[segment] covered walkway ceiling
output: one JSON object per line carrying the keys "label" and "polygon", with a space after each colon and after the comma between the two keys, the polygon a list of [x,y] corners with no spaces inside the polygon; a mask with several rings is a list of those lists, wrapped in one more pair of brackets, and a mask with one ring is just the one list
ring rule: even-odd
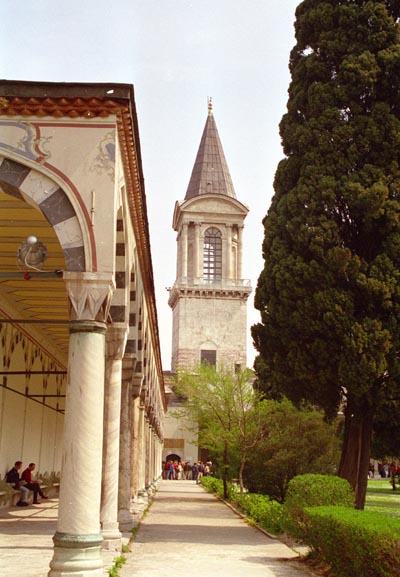
{"label": "covered walkway ceiling", "polygon": [[[66,365],[68,350],[68,305],[64,282],[60,272],[59,276],[52,274],[56,271],[63,271],[65,266],[63,253],[55,232],[41,213],[23,201],[5,193],[0,188],[0,307],[6,300],[16,312],[11,318],[34,322],[35,330],[43,334],[44,338],[51,343],[58,352],[59,361]],[[36,236],[47,248],[48,256],[42,268],[43,273],[31,271],[17,262],[17,251],[21,244],[30,235]],[[24,278],[24,271],[29,271],[29,278]],[[28,322],[19,326],[28,328]],[[1,318],[6,318],[1,313]]]}

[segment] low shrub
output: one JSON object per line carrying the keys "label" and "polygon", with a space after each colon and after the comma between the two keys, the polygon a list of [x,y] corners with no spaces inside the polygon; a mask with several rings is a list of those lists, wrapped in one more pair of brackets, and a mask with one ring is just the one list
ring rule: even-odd
{"label": "low shrub", "polygon": [[204,476],[201,478],[201,482],[205,489],[209,492],[218,494],[218,496],[223,497],[223,484],[222,480],[219,479],[211,476]]}
{"label": "low shrub", "polygon": [[337,476],[313,474],[304,474],[296,477],[290,481],[284,505],[284,512],[282,523],[285,530],[294,537],[300,539],[304,539],[304,531],[305,527],[304,516],[304,511],[306,507],[313,507],[327,505],[332,505],[348,507],[354,508],[354,494],[348,481]]}
{"label": "low shrub", "polygon": [[400,566],[398,562],[400,554],[400,523],[398,519],[388,517],[379,513],[355,510],[348,507],[325,506],[305,508],[304,514],[306,541],[316,552],[318,556],[329,564],[337,577],[353,577],[358,574],[367,577],[400,577]]}
{"label": "low shrub", "polygon": [[[235,485],[228,484],[228,498],[231,503],[236,506],[247,516],[256,523],[266,530],[273,533],[278,534],[282,532],[281,524],[282,512],[282,506],[277,502],[272,500],[267,496],[257,494],[245,493],[241,494]],[[202,477],[202,483],[207,491],[215,493],[222,498],[223,496],[223,482],[219,479],[211,477]]]}
{"label": "low shrub", "polygon": [[258,494],[246,493],[241,494],[237,493],[233,498],[233,502],[249,517],[266,530],[274,534],[278,534],[282,533],[282,524],[283,508],[281,504],[274,500],[272,500],[267,496]]}

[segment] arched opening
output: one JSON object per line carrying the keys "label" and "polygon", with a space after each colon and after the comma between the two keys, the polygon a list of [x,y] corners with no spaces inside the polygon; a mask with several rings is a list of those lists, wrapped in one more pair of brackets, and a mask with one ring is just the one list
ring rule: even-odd
{"label": "arched opening", "polygon": [[[85,249],[82,230],[74,208],[65,191],[55,182],[41,172],[12,159],[0,157],[0,190],[5,194],[10,196],[15,203],[13,208],[21,214],[21,203],[27,204],[40,212],[43,217],[53,229],[62,248],[64,259],[65,270],[72,271],[86,271]],[[25,211],[28,206],[24,206]]]}
{"label": "arched opening", "polygon": [[173,453],[168,455],[167,454],[166,460],[167,462],[172,461],[174,462],[177,461],[179,462],[182,461],[182,457],[180,455]]}
{"label": "arched opening", "polygon": [[203,277],[205,281],[211,283],[220,281],[222,278],[222,238],[221,231],[215,227],[211,227],[206,230],[204,235],[203,256]]}
{"label": "arched opening", "polygon": [[[67,364],[69,343],[69,318],[68,301],[62,272],[68,269],[78,271],[85,268],[85,256],[81,229],[73,207],[65,192],[53,181],[39,171],[7,158],[0,157],[0,212],[3,216],[0,231],[1,252],[0,257],[0,336],[1,344],[0,413],[4,416],[0,421],[0,462],[1,472],[9,469],[17,457],[37,463],[37,473],[52,483],[59,479],[63,438]],[[32,269],[17,261],[17,250],[30,235],[35,237],[47,248],[47,258],[40,270]]]}

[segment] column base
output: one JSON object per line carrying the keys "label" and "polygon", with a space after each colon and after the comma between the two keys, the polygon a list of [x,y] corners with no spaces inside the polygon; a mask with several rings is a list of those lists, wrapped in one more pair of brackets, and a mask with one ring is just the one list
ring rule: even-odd
{"label": "column base", "polygon": [[47,577],[89,577],[103,577],[103,562],[101,552],[101,545],[102,539],[101,535],[68,535],[56,533],[53,540],[55,544],[53,558],[50,564],[50,570]]}
{"label": "column base", "polygon": [[129,531],[138,525],[138,520],[128,509],[123,509],[118,512],[119,529],[121,532],[125,532]]}
{"label": "column base", "polygon": [[105,525],[104,523],[101,531],[103,538],[102,547],[101,545],[102,550],[108,550],[121,551],[122,547],[122,535],[118,527],[118,523],[109,523]]}

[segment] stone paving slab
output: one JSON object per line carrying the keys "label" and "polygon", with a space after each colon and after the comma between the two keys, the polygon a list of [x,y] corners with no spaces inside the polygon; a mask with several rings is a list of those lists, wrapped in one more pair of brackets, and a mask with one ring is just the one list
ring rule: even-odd
{"label": "stone paving slab", "polygon": [[277,539],[271,538],[248,524],[228,507],[192,481],[163,481],[147,514],[142,521],[135,539],[131,541],[126,563],[119,572],[120,577],[164,577],[169,574],[187,574],[191,577],[202,577],[206,574],[221,577],[308,577],[316,575],[297,561],[298,554]]}
{"label": "stone paving slab", "polygon": [[[0,577],[20,576],[25,577],[46,577],[49,570],[49,564],[53,555],[53,543],[52,538],[56,530],[58,511],[58,499],[50,499],[38,505],[32,505],[24,508],[12,507],[0,508]],[[103,551],[104,575],[108,575],[107,569],[113,565],[113,560],[119,554],[113,551]],[[124,535],[126,543],[129,535]]]}
{"label": "stone paving slab", "polygon": [[[316,575],[295,561],[299,555],[278,540],[269,538],[253,527],[249,526],[229,508],[191,481],[163,481],[151,507],[141,524],[135,540],[130,543],[131,553],[125,554],[127,562],[119,572],[120,577],[164,577],[167,572],[189,571],[191,577],[204,577],[205,573],[219,577],[310,577]],[[26,577],[46,577],[53,554],[52,537],[55,533],[58,513],[58,499],[49,499],[41,504],[24,508],[13,507],[0,509],[0,577],[19,575]],[[108,575],[108,571],[118,553],[111,551],[103,551],[104,576]],[[128,542],[129,534],[123,534],[124,542]]]}

